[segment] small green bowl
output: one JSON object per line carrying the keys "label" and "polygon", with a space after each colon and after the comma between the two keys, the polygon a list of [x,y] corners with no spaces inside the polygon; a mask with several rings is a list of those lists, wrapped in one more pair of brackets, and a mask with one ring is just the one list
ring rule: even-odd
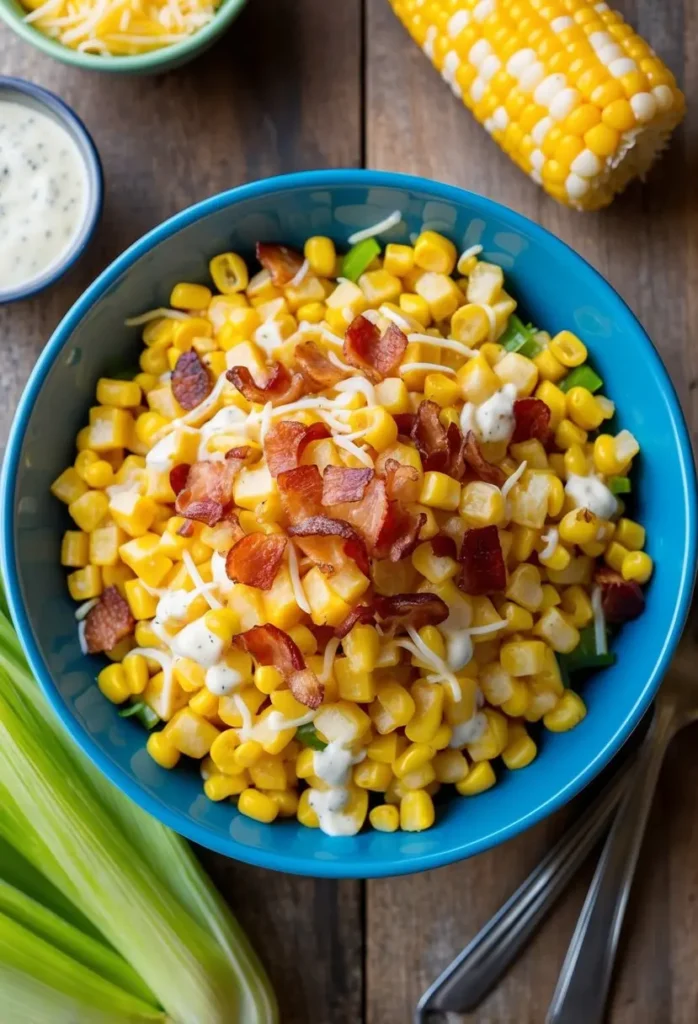
{"label": "small green bowl", "polygon": [[36,48],[63,63],[83,69],[114,73],[139,74],[157,74],[172,70],[192,60],[210,47],[226,30],[242,9],[247,0],[223,0],[212,22],[191,36],[178,43],[139,55],[107,57],[96,54],[79,52],[51,38],[24,20],[28,11],[16,0],[0,0],[0,17],[14,32]]}

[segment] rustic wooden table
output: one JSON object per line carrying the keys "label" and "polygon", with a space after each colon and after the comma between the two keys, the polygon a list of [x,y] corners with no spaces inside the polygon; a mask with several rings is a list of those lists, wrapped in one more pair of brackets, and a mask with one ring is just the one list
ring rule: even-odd
{"label": "rustic wooden table", "polygon": [[[384,0],[253,0],[225,39],[193,65],[157,79],[92,75],[55,64],[0,28],[0,70],[31,79],[59,93],[85,120],[102,154],[106,178],[106,206],[98,237],[86,258],[59,286],[32,301],[0,309],[0,436],[5,439],[16,400],[40,349],[63,314],[100,269],[145,231],[193,202],[242,182],[297,169],[366,165],[421,174],[471,188],[522,211],[566,240],[615,285],[653,336],[677,386],[694,433],[698,427],[698,349],[691,331],[698,328],[698,106],[689,104],[688,119],[645,187],[635,186],[607,212],[580,215],[558,207],[513,166],[456,101],[400,27]],[[572,807],[501,848],[462,864],[417,876],[364,883],[316,881],[264,872],[204,853],[205,862],[254,941],[279,994],[284,1024],[408,1024],[420,993],[519,883],[562,829]],[[670,750],[631,902],[610,1017],[613,1024],[694,1024],[698,1017],[698,861],[698,762],[695,729],[686,731]],[[470,1020],[483,1024],[541,1024],[589,877],[582,876],[507,979]],[[618,5],[682,79],[689,101],[698,89],[698,8],[692,0],[621,0]],[[684,641],[684,657],[695,658],[696,629]]]}

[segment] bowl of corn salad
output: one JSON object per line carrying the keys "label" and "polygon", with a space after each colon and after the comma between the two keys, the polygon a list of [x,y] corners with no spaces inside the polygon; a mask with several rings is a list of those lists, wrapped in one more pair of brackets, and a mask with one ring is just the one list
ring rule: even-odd
{"label": "bowl of corn salad", "polygon": [[237,858],[283,870],[331,876],[376,876],[434,867],[486,849],[558,808],[596,774],[628,736],[649,704],[679,635],[690,597],[695,563],[695,481],[686,429],[671,384],[649,340],[617,295],[582,259],[548,233],[498,204],[451,187],[386,172],[330,171],[298,174],[241,187],[183,212],[135,244],[98,279],[60,325],[39,361],[16,415],[4,468],[3,561],[9,600],[34,669],[61,719],[87,755],[140,804],[193,840]]}

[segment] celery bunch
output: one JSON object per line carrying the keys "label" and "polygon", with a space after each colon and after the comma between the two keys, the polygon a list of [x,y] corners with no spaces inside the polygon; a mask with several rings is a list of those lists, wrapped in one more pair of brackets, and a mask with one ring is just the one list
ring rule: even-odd
{"label": "celery bunch", "polygon": [[274,1024],[278,1013],[269,983],[245,936],[204,873],[185,841],[148,816],[107,782],[65,738],[28,669],[15,632],[6,616],[0,612],[0,981],[4,1018],[20,1024],[120,1024],[156,1021],[189,1024]]}

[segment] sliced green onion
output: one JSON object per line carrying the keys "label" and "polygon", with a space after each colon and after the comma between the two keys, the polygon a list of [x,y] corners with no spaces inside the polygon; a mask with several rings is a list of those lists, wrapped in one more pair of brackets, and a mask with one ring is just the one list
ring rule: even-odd
{"label": "sliced green onion", "polygon": [[631,493],[632,489],[631,480],[625,476],[612,476],[607,480],[607,485],[612,494],[616,495],[627,494]]}
{"label": "sliced green onion", "polygon": [[524,325],[523,321],[515,314],[511,314],[506,329],[497,341],[509,352],[519,352],[531,359],[542,350],[540,345],[534,340],[534,336],[538,333],[538,329],[532,324]]}
{"label": "sliced green onion", "polygon": [[356,282],[361,275],[375,258],[380,254],[380,246],[374,238],[367,238],[353,246],[345,255],[343,259],[341,276]]}
{"label": "sliced green onion", "polygon": [[160,722],[160,718],[149,705],[142,701],[138,701],[118,711],[119,716],[123,718],[127,718],[135,716],[142,725],[149,730],[156,726]]}
{"label": "sliced green onion", "polygon": [[326,748],[327,744],[320,739],[314,726],[312,723],[307,723],[297,728],[296,738],[306,746],[314,750],[322,750]]}
{"label": "sliced green onion", "polygon": [[612,652],[597,654],[596,647],[595,630],[593,626],[580,630],[580,640],[576,648],[568,654],[559,654],[558,659],[561,669],[569,674],[584,670],[591,670],[610,666],[616,662],[616,655]]}
{"label": "sliced green onion", "polygon": [[558,387],[564,392],[567,392],[574,387],[584,387],[592,393],[597,392],[603,386],[603,382],[599,375],[587,364],[574,368],[567,376],[558,383]]}

